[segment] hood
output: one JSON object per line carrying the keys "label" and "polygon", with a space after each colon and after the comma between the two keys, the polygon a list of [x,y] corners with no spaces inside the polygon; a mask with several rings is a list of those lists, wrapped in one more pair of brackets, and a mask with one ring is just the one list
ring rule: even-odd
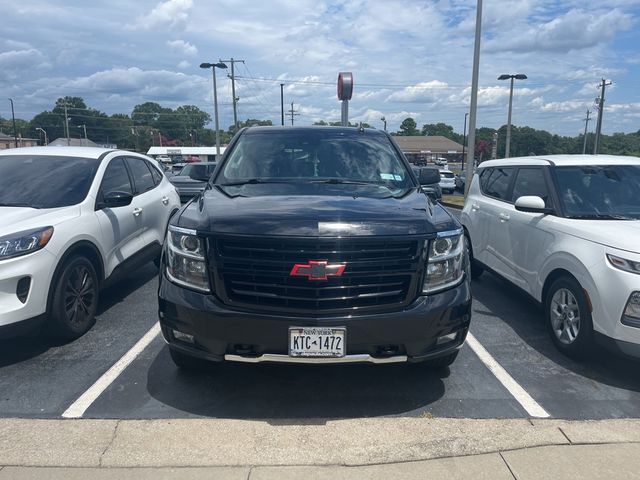
{"label": "hood", "polygon": [[0,236],[37,228],[57,225],[64,221],[78,217],[80,213],[80,206],[76,206],[56,208],[52,209],[37,209],[22,207],[0,207]]}
{"label": "hood", "polygon": [[169,178],[170,182],[175,185],[186,185],[193,186],[200,185],[204,186],[207,182],[200,180],[196,180],[190,177],[186,176],[182,176],[176,175],[178,176],[173,176]]}
{"label": "hood", "polygon": [[402,196],[392,197],[379,191],[371,192],[371,188],[352,185],[308,185],[304,186],[284,185],[252,185],[243,187],[243,195],[234,196],[228,195],[231,189],[215,187],[205,191],[201,197],[187,205],[178,220],[179,226],[209,233],[261,235],[314,236],[336,237],[341,236],[395,235],[429,235],[444,229],[457,228],[457,222],[441,207],[430,203],[426,195],[415,189],[407,190]]}
{"label": "hood", "polygon": [[555,228],[564,233],[609,247],[634,253],[640,253],[640,220],[591,220],[569,219],[564,218]]}

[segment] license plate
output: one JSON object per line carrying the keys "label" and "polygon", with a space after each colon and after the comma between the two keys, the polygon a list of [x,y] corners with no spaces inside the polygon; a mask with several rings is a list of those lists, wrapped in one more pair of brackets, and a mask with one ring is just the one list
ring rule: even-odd
{"label": "license plate", "polygon": [[289,330],[289,355],[292,357],[345,357],[345,352],[346,328],[320,327],[291,327]]}

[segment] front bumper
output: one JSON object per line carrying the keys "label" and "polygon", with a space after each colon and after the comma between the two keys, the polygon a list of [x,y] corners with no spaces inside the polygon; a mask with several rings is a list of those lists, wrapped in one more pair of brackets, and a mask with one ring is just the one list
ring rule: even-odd
{"label": "front bumper", "polygon": [[[359,316],[351,315],[327,317],[274,315],[233,309],[221,303],[214,295],[195,292],[178,286],[168,281],[163,271],[160,277],[159,298],[159,315],[163,336],[171,348],[186,354],[209,360],[222,361],[309,363],[387,363],[424,361],[449,354],[462,347],[468,331],[471,314],[471,291],[467,281],[454,288],[434,295],[418,297],[414,303],[400,310]],[[288,327],[297,327],[318,326],[346,327],[347,331],[346,357],[326,359],[311,358],[295,359],[288,356]],[[193,344],[176,339],[173,330],[193,336]],[[437,339],[455,333],[452,339],[440,344]]]}
{"label": "front bumper", "polygon": [[[47,307],[49,288],[57,260],[55,255],[44,249],[33,253],[0,262],[0,336],[5,337],[12,336],[22,333],[30,328],[31,324],[38,324],[42,319]],[[18,283],[26,276],[29,280],[29,287],[26,302],[22,302],[17,295]]]}

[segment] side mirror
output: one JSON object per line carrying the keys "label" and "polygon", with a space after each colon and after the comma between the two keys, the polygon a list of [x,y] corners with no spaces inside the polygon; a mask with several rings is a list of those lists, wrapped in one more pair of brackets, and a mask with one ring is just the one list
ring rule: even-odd
{"label": "side mirror", "polygon": [[419,181],[421,185],[436,184],[440,182],[441,178],[440,172],[436,169],[432,168],[421,168],[419,175]]}
{"label": "side mirror", "polygon": [[515,205],[516,210],[524,212],[535,213],[547,214],[552,212],[552,209],[545,207],[545,202],[541,197],[535,196],[521,196],[516,200]]}
{"label": "side mirror", "polygon": [[120,207],[127,206],[131,204],[133,197],[132,193],[127,192],[117,191],[112,191],[104,194],[103,205],[108,208],[115,208]]}

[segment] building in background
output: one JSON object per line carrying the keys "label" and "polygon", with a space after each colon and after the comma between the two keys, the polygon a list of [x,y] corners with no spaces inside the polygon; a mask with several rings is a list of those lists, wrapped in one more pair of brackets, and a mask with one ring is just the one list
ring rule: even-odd
{"label": "building in background", "polygon": [[444,158],[451,162],[460,161],[462,154],[462,145],[443,136],[393,136],[394,139],[402,151],[410,162],[418,164],[433,162],[438,158]]}
{"label": "building in background", "polygon": [[[13,136],[5,134],[0,131],[0,150],[15,148],[15,140]],[[31,138],[27,138],[18,136],[18,148],[23,147],[29,147],[38,146],[39,142],[39,139]]]}

